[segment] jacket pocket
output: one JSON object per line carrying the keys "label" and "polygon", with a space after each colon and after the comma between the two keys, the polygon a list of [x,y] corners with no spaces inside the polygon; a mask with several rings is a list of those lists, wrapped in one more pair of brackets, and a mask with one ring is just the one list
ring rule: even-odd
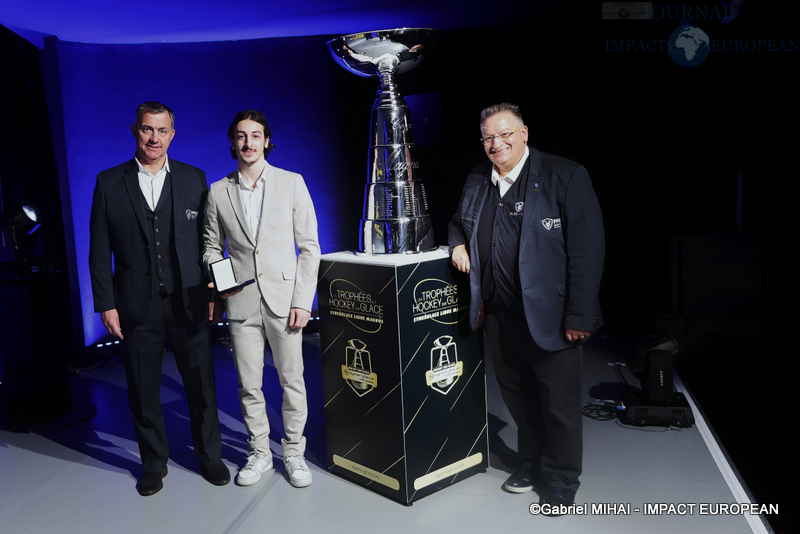
{"label": "jacket pocket", "polygon": [[558,210],[548,212],[542,212],[541,217],[541,227],[548,236],[560,236],[562,233],[562,223],[560,213]]}
{"label": "jacket pocket", "polygon": [[195,199],[188,199],[183,201],[181,213],[175,215],[179,218],[194,221],[200,219],[202,220],[202,214],[200,210],[200,206]]}

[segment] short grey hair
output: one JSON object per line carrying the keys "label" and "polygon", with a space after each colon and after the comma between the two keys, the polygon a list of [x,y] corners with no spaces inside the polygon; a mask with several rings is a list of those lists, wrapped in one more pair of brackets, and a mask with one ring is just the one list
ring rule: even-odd
{"label": "short grey hair", "polygon": [[500,103],[489,106],[481,111],[480,118],[480,125],[483,125],[486,120],[496,114],[503,112],[508,112],[515,116],[519,121],[521,125],[524,125],[524,121],[518,105],[510,103]]}
{"label": "short grey hair", "polygon": [[136,113],[136,123],[139,124],[146,113],[159,115],[164,112],[168,112],[171,122],[172,127],[174,130],[175,120],[174,112],[168,107],[160,102],[152,101],[141,103],[137,108]]}

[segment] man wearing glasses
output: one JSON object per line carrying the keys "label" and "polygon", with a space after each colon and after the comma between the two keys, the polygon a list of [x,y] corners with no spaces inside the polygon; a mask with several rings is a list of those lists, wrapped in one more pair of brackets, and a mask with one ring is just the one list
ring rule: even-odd
{"label": "man wearing glasses", "polygon": [[480,113],[481,141],[489,160],[475,167],[467,177],[459,207],[448,229],[453,264],[460,272],[469,273],[471,291],[470,324],[474,330],[485,324],[487,343],[503,398],[518,428],[518,453],[524,463],[503,485],[508,492],[521,493],[536,489],[542,504],[570,506],[574,501],[582,466],[582,426],[581,345],[603,324],[597,297],[604,263],[604,237],[602,215],[587,172],[580,164],[527,146],[528,132],[518,106],[505,103],[488,107]]}

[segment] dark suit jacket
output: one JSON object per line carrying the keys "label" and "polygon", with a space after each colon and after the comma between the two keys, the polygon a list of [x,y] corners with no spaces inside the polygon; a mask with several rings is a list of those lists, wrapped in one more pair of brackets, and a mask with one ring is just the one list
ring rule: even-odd
{"label": "dark suit jacket", "polygon": [[[98,176],[94,192],[90,223],[91,238],[89,259],[95,310],[100,312],[117,308],[123,328],[141,324],[146,320],[150,307],[153,289],[148,232],[145,226],[145,215],[135,159],[102,172]],[[207,315],[208,283],[201,259],[202,223],[207,184],[204,172],[197,168],[169,159],[172,190],[174,242],[178,265],[173,267],[177,285],[179,280],[184,304],[189,317],[197,322]]]}
{"label": "dark suit jacket", "polygon": [[[532,337],[541,348],[552,352],[575,345],[566,341],[562,329],[566,327],[593,332],[602,325],[598,296],[604,261],[604,232],[601,212],[587,172],[580,164],[560,157],[544,153],[530,147],[530,163],[518,257],[525,315]],[[482,307],[480,262],[478,258],[477,229],[486,194],[493,185],[491,180],[492,162],[488,160],[472,169],[467,178],[459,208],[449,226],[449,246],[466,245],[470,258],[470,282],[471,294],[470,323],[473,329],[477,328]]]}

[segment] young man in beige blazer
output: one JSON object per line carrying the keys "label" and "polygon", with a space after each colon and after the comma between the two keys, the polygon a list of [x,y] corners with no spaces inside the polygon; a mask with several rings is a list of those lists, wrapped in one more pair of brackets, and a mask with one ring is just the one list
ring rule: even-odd
{"label": "young man in beige blazer", "polygon": [[298,488],[311,484],[311,474],[304,460],[306,441],[303,433],[308,413],[302,361],[302,329],[309,320],[316,286],[320,255],[314,206],[302,176],[271,166],[265,159],[274,146],[270,141],[271,131],[263,114],[253,109],[236,114],[228,131],[232,155],[238,162],[238,170],[211,185],[205,209],[203,258],[206,268],[223,257],[226,244],[233,268],[239,280],[255,279],[255,283],[222,295],[226,302],[235,362],[238,373],[241,408],[248,435],[249,458],[237,476],[237,484],[245,486],[253,485],[273,465],[269,442],[269,425],[262,386],[265,340],[269,343],[283,391],[282,414],[286,438],[282,439],[284,461],[291,484]]}

